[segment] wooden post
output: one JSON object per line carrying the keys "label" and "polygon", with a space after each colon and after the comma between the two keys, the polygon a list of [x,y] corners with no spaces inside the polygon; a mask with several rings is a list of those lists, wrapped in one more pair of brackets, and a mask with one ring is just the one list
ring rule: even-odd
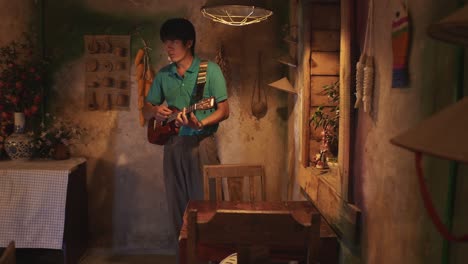
{"label": "wooden post", "polygon": [[309,129],[305,128],[309,126],[310,110],[310,58],[311,51],[310,46],[310,39],[311,23],[310,18],[307,14],[310,1],[302,0],[299,5],[298,20],[303,24],[299,27],[298,42],[298,56],[299,60],[298,67],[298,87],[302,87],[302,118],[300,127],[301,133],[301,143],[300,141],[301,150],[300,161],[303,167],[309,167],[309,140],[310,136]]}

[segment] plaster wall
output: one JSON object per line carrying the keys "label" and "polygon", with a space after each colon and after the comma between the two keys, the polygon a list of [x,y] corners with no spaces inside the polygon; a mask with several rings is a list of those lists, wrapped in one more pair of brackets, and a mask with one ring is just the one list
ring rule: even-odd
{"label": "plaster wall", "polygon": [[27,31],[30,27],[33,20],[32,14],[34,13],[33,10],[37,6],[31,1],[22,0],[18,1],[8,1],[2,0],[0,3],[0,17],[2,18],[2,22],[0,25],[0,45],[5,45],[10,43],[11,41],[16,40],[21,37],[22,33]]}
{"label": "plaster wall", "polygon": [[[77,55],[63,60],[54,77],[54,96],[51,106],[63,115],[77,120],[91,131],[85,144],[74,148],[74,155],[85,155],[88,159],[89,218],[92,247],[112,247],[118,251],[141,252],[145,251],[166,253],[173,251],[171,224],[168,220],[162,170],[163,148],[146,142],[146,128],[139,127],[137,107],[136,84],[132,71],[131,105],[129,111],[88,112],[84,110],[84,60],[82,50],[82,34],[107,34],[127,32],[136,25],[143,24],[145,37],[150,38],[153,49],[152,60],[157,69],[168,63],[159,43],[159,25],[168,17],[186,17],[194,23],[197,33],[196,53],[201,57],[214,60],[220,45],[224,44],[226,58],[230,64],[230,83],[228,89],[231,117],[222,123],[217,134],[221,163],[265,163],[267,199],[280,200],[286,189],[281,183],[286,175],[286,122],[285,118],[286,96],[282,92],[268,88],[265,84],[281,78],[284,69],[274,58],[279,55],[281,42],[279,37],[280,17],[276,17],[263,23],[246,27],[230,27],[209,21],[201,16],[200,9],[204,1],[167,0],[161,1],[142,1],[138,0],[118,1],[98,0],[100,1],[65,2],[58,4],[71,3],[83,13],[67,15],[67,11],[52,4],[46,8],[52,22],[47,23],[46,32],[58,36],[49,40],[50,52],[56,55],[67,54],[67,44],[53,42],[62,36],[69,39],[68,43],[76,42],[79,47],[69,47],[68,54],[75,50]],[[251,115],[252,88],[256,85],[259,67],[257,61],[257,55],[260,50],[263,54],[262,65],[263,77],[261,88],[267,92],[268,110],[266,116],[259,120]],[[133,51],[142,46],[140,40],[135,38],[131,42]],[[98,21],[103,17],[116,23]],[[91,27],[87,24],[91,21],[96,24]],[[67,16],[72,16],[74,21],[67,20]]]}
{"label": "plaster wall", "polygon": [[[391,138],[418,123],[423,119],[453,102],[457,75],[457,56],[456,47],[429,38],[426,31],[429,24],[445,16],[455,9],[457,1],[443,1],[417,0],[408,2],[411,18],[411,44],[409,70],[411,81],[409,87],[400,89],[391,88],[392,59],[391,34],[391,25],[395,1],[374,1],[375,7],[374,16],[375,80],[374,95],[371,113],[364,113],[361,108],[357,112],[357,123],[353,157],[356,202],[363,212],[362,263],[442,263],[442,240],[429,219],[422,202],[416,177],[413,153],[394,146],[388,142]],[[426,176],[435,205],[442,216],[446,207],[447,178],[449,170],[449,162],[427,158],[425,162]],[[451,255],[452,263],[460,263],[463,258],[461,248],[466,246],[453,245]],[[463,210],[458,205],[455,221],[459,224],[457,230],[466,230],[466,221],[461,225]],[[358,17],[364,17],[366,8],[363,0],[359,2]],[[466,200],[466,192],[462,193],[459,186],[457,202]],[[467,174],[460,170],[460,179]]]}

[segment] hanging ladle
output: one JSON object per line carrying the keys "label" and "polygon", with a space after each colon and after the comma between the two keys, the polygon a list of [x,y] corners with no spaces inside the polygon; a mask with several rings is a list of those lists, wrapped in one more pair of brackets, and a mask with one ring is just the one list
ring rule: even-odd
{"label": "hanging ladle", "polygon": [[[253,89],[251,105],[252,113],[257,119],[259,119],[265,116],[267,112],[268,109],[266,97],[266,93],[262,87],[263,82],[262,81],[262,70],[261,59],[262,55],[259,51],[258,58],[258,75],[256,84]],[[263,91],[263,97],[262,94],[262,89]]]}

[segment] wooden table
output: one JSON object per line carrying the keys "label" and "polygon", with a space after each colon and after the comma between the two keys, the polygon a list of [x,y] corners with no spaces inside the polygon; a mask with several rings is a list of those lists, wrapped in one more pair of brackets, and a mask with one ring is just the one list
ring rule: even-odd
{"label": "wooden table", "polygon": [[[180,263],[184,264],[187,263],[186,256],[187,232],[187,212],[191,209],[198,209],[197,221],[207,221],[215,214],[216,210],[248,210],[271,211],[290,211],[293,216],[298,222],[310,224],[311,214],[318,213],[317,209],[309,202],[305,201],[271,202],[232,202],[200,201],[190,201],[185,211],[183,223],[179,238]],[[323,264],[334,264],[338,263],[338,241],[336,235],[322,217],[321,221],[320,234],[319,262]],[[221,261],[227,256],[235,252],[234,248],[224,245],[200,245],[197,250],[197,254],[201,260]],[[300,250],[292,248],[285,247],[283,248],[272,248],[272,254],[275,259],[282,259],[287,260],[289,256],[299,256],[304,254]]]}

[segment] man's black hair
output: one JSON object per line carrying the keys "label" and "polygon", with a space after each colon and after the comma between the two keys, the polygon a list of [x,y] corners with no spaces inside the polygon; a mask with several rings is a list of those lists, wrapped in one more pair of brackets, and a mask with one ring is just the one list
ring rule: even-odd
{"label": "man's black hair", "polygon": [[193,24],[189,20],[182,18],[173,18],[165,21],[161,27],[160,32],[160,37],[161,41],[172,40],[181,40],[185,45],[188,41],[192,39],[193,43],[191,47],[192,55],[194,54],[195,47],[196,35],[195,30]]}

